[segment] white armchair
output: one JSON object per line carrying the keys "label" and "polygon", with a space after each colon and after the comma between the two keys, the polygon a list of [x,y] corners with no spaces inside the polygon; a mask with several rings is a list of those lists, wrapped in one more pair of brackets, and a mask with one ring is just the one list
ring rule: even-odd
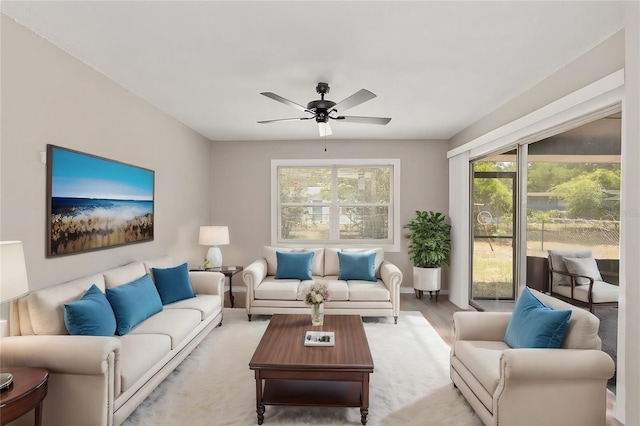
{"label": "white armchair", "polygon": [[455,312],[454,317],[455,336],[451,352],[450,374],[452,381],[486,425],[605,425],[606,407],[606,382],[614,373],[614,363],[610,356],[601,350],[601,341],[597,334],[600,320],[591,313],[531,289],[534,296],[552,309],[571,309],[572,313],[560,349],[512,349],[503,341],[512,313],[500,312]]}

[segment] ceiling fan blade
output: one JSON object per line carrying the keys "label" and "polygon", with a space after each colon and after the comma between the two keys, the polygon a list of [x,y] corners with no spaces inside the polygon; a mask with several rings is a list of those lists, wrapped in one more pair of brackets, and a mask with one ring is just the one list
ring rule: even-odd
{"label": "ceiling fan blade", "polygon": [[277,101],[290,106],[296,109],[306,112],[310,112],[307,108],[303,106],[289,100],[271,92],[261,92],[260,94]]}
{"label": "ceiling fan blade", "polygon": [[332,109],[333,110],[341,112],[356,106],[367,101],[372,99],[376,97],[376,95],[366,89],[362,89],[335,105]]}
{"label": "ceiling fan blade", "polygon": [[259,121],[256,123],[265,124],[276,122],[280,122],[293,121],[307,120],[312,118],[314,117],[303,117],[299,118],[289,118],[281,119],[267,120]]}
{"label": "ceiling fan blade", "polygon": [[322,137],[332,135],[332,132],[330,127],[329,122],[318,122],[319,130],[321,138]]}
{"label": "ceiling fan blade", "polygon": [[379,117],[373,117],[351,116],[339,116],[337,117],[331,117],[332,119],[348,122],[367,124],[371,124],[384,125],[388,124],[391,120],[391,118]]}

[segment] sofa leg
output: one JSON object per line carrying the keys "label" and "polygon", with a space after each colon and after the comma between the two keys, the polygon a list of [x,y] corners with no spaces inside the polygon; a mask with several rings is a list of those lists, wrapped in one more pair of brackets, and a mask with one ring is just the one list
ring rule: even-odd
{"label": "sofa leg", "polygon": [[250,323],[252,319],[252,315],[250,314],[248,314],[248,320]]}
{"label": "sofa leg", "polygon": [[394,316],[394,324],[397,324],[398,316]]}

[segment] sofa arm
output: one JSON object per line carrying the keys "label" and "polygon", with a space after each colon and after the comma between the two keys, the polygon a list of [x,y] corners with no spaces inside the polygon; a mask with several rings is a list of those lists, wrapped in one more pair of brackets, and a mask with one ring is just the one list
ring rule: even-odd
{"label": "sofa arm", "polygon": [[607,380],[614,375],[615,367],[613,360],[608,354],[600,350],[576,349],[508,349],[502,352],[501,361],[501,375],[503,381],[516,380],[567,380],[576,379],[581,380],[598,379]]}
{"label": "sofa arm", "polygon": [[610,356],[600,350],[574,349],[506,349],[502,354],[500,364],[500,380],[492,399],[494,424],[516,425],[604,425],[606,421],[607,379],[614,374],[614,363]]}
{"label": "sofa arm", "polygon": [[225,275],[219,272],[207,271],[189,271],[189,277],[195,294],[207,294],[224,296],[224,291]]}
{"label": "sofa arm", "polygon": [[2,353],[1,362],[2,367],[23,367],[36,366],[45,368],[54,373],[85,375],[101,375],[107,372],[109,359],[113,359],[119,376],[118,362],[121,346],[120,339],[113,337],[52,335],[33,335],[29,336],[13,336],[0,339],[0,345]]}
{"label": "sofa arm", "polygon": [[246,308],[250,308],[250,303],[254,298],[254,289],[264,280],[267,275],[267,261],[263,258],[255,261],[247,267],[243,269],[243,280],[246,286]]}
{"label": "sofa arm", "polygon": [[403,279],[403,275],[399,268],[395,265],[385,260],[380,267],[380,271],[381,279],[391,292],[398,292]]}
{"label": "sofa arm", "polygon": [[454,340],[503,341],[506,330],[511,316],[511,312],[455,312],[453,316],[454,334]]}

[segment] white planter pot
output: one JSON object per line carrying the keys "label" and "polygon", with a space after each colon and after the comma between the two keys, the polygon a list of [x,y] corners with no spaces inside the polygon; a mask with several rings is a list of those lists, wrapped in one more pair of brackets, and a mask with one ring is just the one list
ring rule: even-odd
{"label": "white planter pot", "polygon": [[436,292],[436,302],[437,302],[440,289],[441,289],[441,268],[425,268],[413,267],[413,286],[416,292],[416,297],[421,298],[424,291],[429,291],[431,298],[432,292]]}
{"label": "white planter pot", "polygon": [[429,291],[437,291],[441,289],[441,268],[423,268],[413,267],[413,286],[416,290]]}

